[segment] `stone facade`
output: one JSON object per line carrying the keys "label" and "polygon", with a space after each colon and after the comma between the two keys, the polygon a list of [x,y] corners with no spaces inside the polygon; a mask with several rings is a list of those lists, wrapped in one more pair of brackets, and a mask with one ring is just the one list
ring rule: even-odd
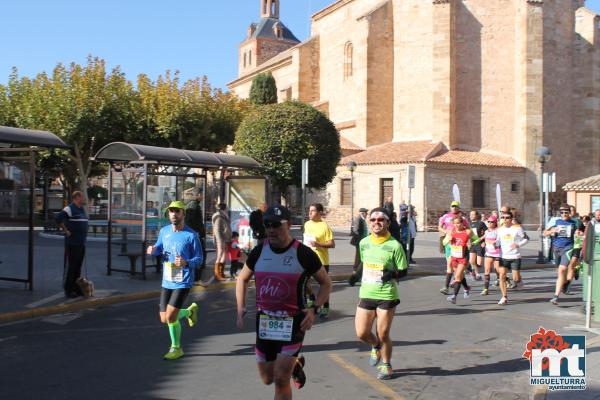
{"label": "stone facade", "polygon": [[[337,0],[312,16],[310,38],[243,72],[228,87],[241,97],[247,97],[252,79],[259,72],[272,71],[280,91],[280,101],[292,98],[311,103],[329,116],[339,129],[341,137],[365,151],[385,143],[432,141],[440,152],[409,162],[417,167],[417,186],[412,192],[422,228],[427,227],[447,205],[451,192],[446,186],[457,183],[464,194],[464,207],[471,207],[475,181],[487,181],[485,197],[495,206],[495,183],[501,183],[504,203],[522,210],[527,223],[536,223],[539,213],[539,164],[534,151],[541,146],[548,146],[553,154],[545,169],[557,173],[557,186],[596,173],[600,166],[600,48],[598,16],[586,8],[583,0]],[[394,202],[407,201],[404,172],[409,161],[379,159],[360,163],[355,173],[355,208],[380,206],[381,178],[394,178]],[[315,193],[330,209],[329,220],[349,221],[349,206],[340,204],[340,183],[347,172],[341,166],[338,175],[324,193]],[[475,165],[452,151],[469,151],[483,163]],[[500,168],[486,162],[495,156],[515,160]],[[554,196],[557,200],[566,196],[562,191]],[[434,162],[435,157],[442,157],[444,162]],[[360,193],[359,187],[370,189]]]}

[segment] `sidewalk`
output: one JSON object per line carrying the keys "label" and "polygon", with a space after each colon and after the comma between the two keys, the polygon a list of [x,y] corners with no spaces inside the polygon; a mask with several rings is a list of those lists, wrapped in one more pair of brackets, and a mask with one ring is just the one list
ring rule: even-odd
{"label": "sidewalk", "polygon": [[[90,240],[87,244],[83,275],[93,282],[95,287],[95,296],[89,299],[65,299],[62,291],[63,247],[63,240],[41,237],[36,231],[35,244],[34,275],[34,291],[27,291],[22,283],[0,281],[0,323],[14,320],[70,311],[126,301],[158,297],[160,289],[161,277],[153,268],[148,269],[145,281],[140,275],[132,276],[126,273],[114,272],[109,277],[106,273],[107,255],[106,241]],[[0,230],[0,275],[6,277],[26,277],[27,233],[21,230]],[[442,275],[445,270],[445,263],[438,251],[437,233],[418,233],[414,257],[417,263],[410,268],[410,276]],[[330,273],[333,280],[346,280],[352,272],[352,265],[354,258],[354,249],[349,243],[349,236],[344,232],[335,232],[336,248],[330,251],[331,264]],[[209,253],[207,267],[203,272],[201,277],[204,284],[196,286],[196,290],[218,290],[234,286],[234,282],[230,281],[219,283],[213,282],[211,264],[214,259],[214,253]],[[526,268],[541,267],[535,264],[536,245],[534,240],[524,250],[524,260]],[[117,256],[116,245],[113,249],[113,267],[128,268],[126,259]],[[294,230],[293,235],[300,238],[300,231]]]}

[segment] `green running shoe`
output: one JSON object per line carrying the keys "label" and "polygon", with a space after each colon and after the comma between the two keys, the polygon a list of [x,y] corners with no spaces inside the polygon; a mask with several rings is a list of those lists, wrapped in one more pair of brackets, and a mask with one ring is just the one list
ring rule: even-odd
{"label": "green running shoe", "polygon": [[377,365],[380,361],[381,357],[381,353],[380,348],[374,347],[372,347],[369,360],[369,365],[373,367],[377,366]]}
{"label": "green running shoe", "polygon": [[197,303],[193,302],[188,308],[189,313],[190,312],[189,316],[187,318],[188,323],[190,327],[194,327],[197,323],[197,311],[198,307]]}
{"label": "green running shoe", "polygon": [[378,379],[383,380],[387,380],[392,378],[393,370],[390,363],[384,363],[378,366],[377,380]]}
{"label": "green running shoe", "polygon": [[329,314],[330,311],[328,307],[322,307],[319,313],[319,317],[322,319],[324,319],[328,318]]}
{"label": "green running shoe", "polygon": [[164,359],[167,360],[175,360],[181,358],[184,354],[181,348],[172,347],[168,350],[170,351],[164,355]]}

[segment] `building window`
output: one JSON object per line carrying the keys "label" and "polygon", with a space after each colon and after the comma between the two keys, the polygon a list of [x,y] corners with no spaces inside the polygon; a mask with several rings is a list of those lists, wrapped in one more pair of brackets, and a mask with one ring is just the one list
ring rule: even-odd
{"label": "building window", "polygon": [[344,48],[344,79],[347,79],[353,76],[353,46],[351,42],[347,42]]}
{"label": "building window", "polygon": [[282,27],[280,23],[276,23],[273,27],[273,29],[275,36],[279,39],[281,39],[283,36],[283,32]]}
{"label": "building window", "polygon": [[243,64],[244,68],[246,67],[247,63],[247,52],[244,52],[243,59]]}
{"label": "building window", "polygon": [[592,195],[590,196],[591,206],[590,211],[593,212],[595,212],[595,210],[600,209],[600,196],[596,195]]}
{"label": "building window", "polygon": [[511,193],[519,193],[520,189],[520,182],[518,182],[514,181],[516,182],[511,182]]}
{"label": "building window", "polygon": [[487,180],[481,179],[473,179],[472,184],[472,208],[487,208],[489,203],[488,194],[488,184]]}
{"label": "building window", "polygon": [[351,205],[351,195],[352,197],[351,188],[351,180],[349,179],[341,179],[340,203],[340,205],[344,206],[348,206]]}
{"label": "building window", "polygon": [[249,49],[248,65],[251,66],[252,64],[252,51],[250,50]]}
{"label": "building window", "polygon": [[386,202],[388,198],[391,199],[392,204],[393,202],[393,178],[382,178],[380,181],[380,205],[382,205]]}

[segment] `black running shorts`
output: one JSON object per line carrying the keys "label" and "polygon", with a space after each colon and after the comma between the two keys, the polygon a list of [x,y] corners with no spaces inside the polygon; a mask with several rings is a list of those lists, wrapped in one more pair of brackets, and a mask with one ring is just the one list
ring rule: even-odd
{"label": "black running shorts", "polygon": [[181,309],[190,291],[190,288],[174,289],[170,289],[162,288],[160,297],[159,308],[160,312],[166,312],[167,305],[170,305],[178,309]]}
{"label": "black running shorts", "polygon": [[390,310],[396,307],[400,303],[399,299],[392,300],[388,300],[364,299],[361,298],[359,302],[358,307],[371,311],[376,310],[378,308],[384,310]]}

